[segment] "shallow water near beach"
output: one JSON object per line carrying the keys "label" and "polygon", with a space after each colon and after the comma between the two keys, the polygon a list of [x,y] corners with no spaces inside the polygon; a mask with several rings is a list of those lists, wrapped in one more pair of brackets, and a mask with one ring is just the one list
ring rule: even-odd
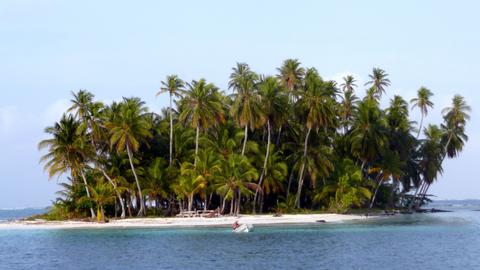
{"label": "shallow water near beach", "polygon": [[433,207],[455,211],[448,213],[401,215],[358,222],[348,222],[340,224],[321,224],[313,226],[265,227],[256,227],[254,232],[246,234],[234,234],[227,228],[152,229],[81,229],[59,230],[0,230],[0,269],[204,269],[403,269],[480,269],[480,211],[480,203],[468,203],[436,205]]}

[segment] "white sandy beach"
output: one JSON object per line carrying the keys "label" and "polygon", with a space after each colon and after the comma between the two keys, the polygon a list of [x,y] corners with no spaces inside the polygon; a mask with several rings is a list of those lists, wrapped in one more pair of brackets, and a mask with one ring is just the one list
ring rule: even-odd
{"label": "white sandy beach", "polygon": [[11,229],[58,229],[109,228],[150,228],[203,227],[224,227],[231,226],[234,221],[238,220],[240,224],[265,225],[263,226],[274,225],[313,224],[320,224],[320,220],[329,223],[335,223],[353,220],[361,220],[368,217],[357,215],[325,214],[298,214],[296,215],[283,215],[279,217],[275,217],[271,215],[242,215],[239,217],[225,216],[214,218],[195,217],[189,218],[179,218],[175,217],[169,218],[138,218],[119,220],[111,220],[107,223],[103,223],[76,221],[46,221],[42,220],[28,221],[13,221],[5,223],[0,223],[0,230]]}

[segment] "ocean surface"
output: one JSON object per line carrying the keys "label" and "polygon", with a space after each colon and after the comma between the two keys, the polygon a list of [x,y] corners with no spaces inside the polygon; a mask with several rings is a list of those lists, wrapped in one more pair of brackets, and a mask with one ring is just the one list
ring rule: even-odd
{"label": "ocean surface", "polygon": [[[0,269],[201,269],[480,269],[480,205],[480,201],[448,201],[432,203],[429,207],[454,211],[446,213],[402,215],[359,222],[350,222],[339,224],[321,224],[313,226],[265,227],[256,227],[254,232],[246,234],[234,234],[227,228],[156,229],[108,229],[32,230],[0,230]],[[0,210],[0,219],[18,218],[21,214],[16,215]]]}

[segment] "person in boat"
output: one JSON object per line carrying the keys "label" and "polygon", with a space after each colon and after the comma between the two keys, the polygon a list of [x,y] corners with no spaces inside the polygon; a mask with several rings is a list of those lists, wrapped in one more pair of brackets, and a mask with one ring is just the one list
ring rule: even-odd
{"label": "person in boat", "polygon": [[232,225],[233,230],[236,230],[239,226],[240,228],[240,225],[238,221],[235,221]]}

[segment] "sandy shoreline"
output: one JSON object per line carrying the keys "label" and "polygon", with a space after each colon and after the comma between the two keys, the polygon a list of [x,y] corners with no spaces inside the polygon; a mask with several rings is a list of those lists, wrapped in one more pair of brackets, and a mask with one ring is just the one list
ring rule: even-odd
{"label": "sandy shoreline", "polygon": [[171,228],[194,227],[225,227],[230,226],[237,218],[241,224],[244,223],[256,225],[283,225],[306,224],[318,224],[322,220],[328,223],[336,223],[354,220],[364,220],[368,217],[357,215],[325,214],[298,214],[296,215],[283,215],[279,217],[275,217],[272,215],[241,215],[239,218],[228,216],[213,218],[196,217],[190,218],[141,218],[118,220],[112,220],[107,223],[86,222],[78,221],[46,221],[42,220],[28,221],[13,221],[4,223],[0,223],[0,230],[17,229],[85,229],[91,228],[93,229],[116,228]]}

